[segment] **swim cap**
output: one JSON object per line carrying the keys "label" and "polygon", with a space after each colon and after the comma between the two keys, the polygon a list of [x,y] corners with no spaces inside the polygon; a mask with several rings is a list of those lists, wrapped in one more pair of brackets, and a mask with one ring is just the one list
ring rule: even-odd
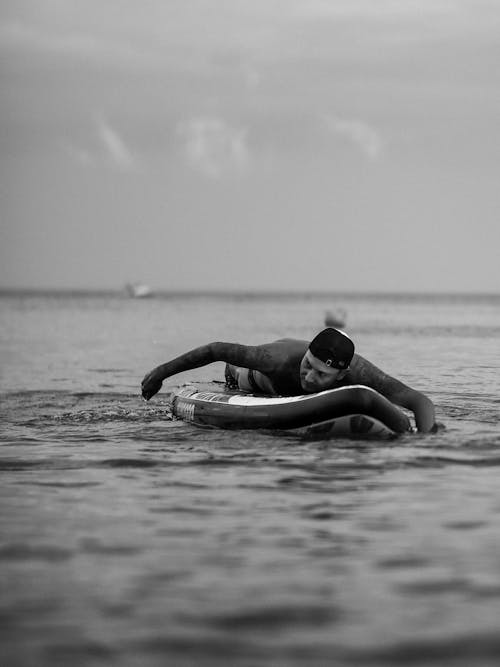
{"label": "swim cap", "polygon": [[334,328],[326,328],[317,335],[309,345],[309,349],[312,355],[323,362],[327,365],[342,370],[348,368],[354,353],[354,345],[351,339],[343,332]]}

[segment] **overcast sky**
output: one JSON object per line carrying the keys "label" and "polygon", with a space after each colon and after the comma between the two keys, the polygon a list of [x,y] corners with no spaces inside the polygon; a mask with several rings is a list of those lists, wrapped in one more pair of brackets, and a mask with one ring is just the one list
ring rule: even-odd
{"label": "overcast sky", "polygon": [[158,289],[485,291],[500,291],[500,2],[494,0],[83,0],[2,0],[0,7],[1,109],[0,124],[1,212],[0,287],[121,288],[126,281],[142,281]]}

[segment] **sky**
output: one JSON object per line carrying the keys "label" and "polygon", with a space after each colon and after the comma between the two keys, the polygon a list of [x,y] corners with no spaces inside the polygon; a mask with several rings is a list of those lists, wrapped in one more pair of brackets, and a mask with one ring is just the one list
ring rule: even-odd
{"label": "sky", "polygon": [[120,0],[2,0],[0,7],[0,216],[0,287],[115,289],[138,280],[160,290],[500,292],[500,39],[500,3],[496,0]]}

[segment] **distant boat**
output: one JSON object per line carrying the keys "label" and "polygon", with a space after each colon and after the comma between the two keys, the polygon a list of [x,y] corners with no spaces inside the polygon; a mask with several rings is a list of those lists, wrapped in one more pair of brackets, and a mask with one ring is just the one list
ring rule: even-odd
{"label": "distant boat", "polygon": [[153,295],[153,292],[149,286],[145,284],[141,283],[129,283],[124,287],[128,295],[133,298],[143,298],[148,297]]}
{"label": "distant boat", "polygon": [[337,328],[341,327],[345,327],[347,318],[347,311],[343,308],[338,308],[334,310],[328,310],[325,312],[324,321],[325,326]]}

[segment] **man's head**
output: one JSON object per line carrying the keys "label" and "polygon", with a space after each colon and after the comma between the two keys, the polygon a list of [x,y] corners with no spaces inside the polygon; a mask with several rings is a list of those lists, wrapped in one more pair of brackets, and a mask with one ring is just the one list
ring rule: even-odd
{"label": "man's head", "polygon": [[352,341],[345,333],[333,328],[327,328],[320,332],[311,342],[307,351],[302,360],[300,367],[300,377],[302,388],[308,393],[313,393],[325,390],[332,387],[345,376],[354,353],[354,345]]}

